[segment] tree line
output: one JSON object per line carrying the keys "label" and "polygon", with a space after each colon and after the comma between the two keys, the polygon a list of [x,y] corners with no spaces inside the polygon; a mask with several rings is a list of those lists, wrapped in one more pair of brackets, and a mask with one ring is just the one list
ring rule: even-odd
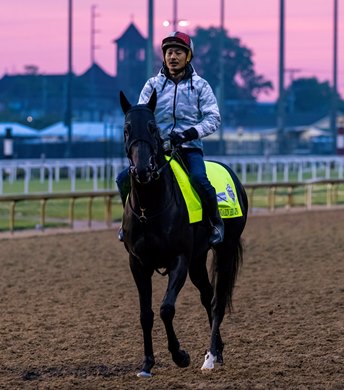
{"label": "tree line", "polygon": [[[198,74],[207,79],[215,92],[220,85],[220,62],[221,40],[222,42],[222,53],[224,65],[224,100],[242,100],[255,102],[263,94],[269,94],[275,87],[272,82],[263,75],[256,72],[253,57],[253,52],[250,48],[243,44],[239,38],[229,36],[227,31],[219,28],[211,27],[206,29],[201,27],[197,27],[192,37],[195,48],[195,56],[192,62]],[[304,77],[294,79],[291,84],[287,86],[285,93],[288,98],[287,101],[292,102],[292,109],[296,111],[303,112],[326,108],[330,107],[332,95],[332,88],[329,81],[320,81],[317,77],[313,76],[308,78]],[[156,65],[161,67],[161,52],[160,49],[156,52]],[[339,109],[344,109],[344,103],[340,95],[338,94]]]}

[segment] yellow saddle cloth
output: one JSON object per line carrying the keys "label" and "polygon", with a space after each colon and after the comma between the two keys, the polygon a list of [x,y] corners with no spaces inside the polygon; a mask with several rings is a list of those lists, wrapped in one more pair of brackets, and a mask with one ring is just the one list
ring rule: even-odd
{"label": "yellow saddle cloth", "polygon": [[[222,218],[233,218],[243,216],[242,211],[238,201],[236,189],[232,178],[229,172],[221,165],[214,162],[206,161],[206,172],[209,179],[216,191],[219,211]],[[202,207],[200,199],[198,195],[191,185],[188,176],[178,162],[174,160],[171,160],[170,164],[179,185],[182,193],[185,200],[189,215],[189,222],[192,223],[198,222],[202,220]]]}

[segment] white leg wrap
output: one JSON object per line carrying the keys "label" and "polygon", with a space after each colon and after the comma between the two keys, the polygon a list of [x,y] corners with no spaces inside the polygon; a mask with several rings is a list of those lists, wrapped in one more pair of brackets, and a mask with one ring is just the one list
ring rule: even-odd
{"label": "white leg wrap", "polygon": [[137,377],[144,378],[151,378],[152,376],[152,374],[150,373],[144,372],[146,371],[142,371],[138,373],[137,376]]}
{"label": "white leg wrap", "polygon": [[201,370],[213,370],[214,368],[214,363],[216,363],[216,356],[212,355],[211,351],[207,352],[205,356],[205,360],[202,367],[201,366]]}

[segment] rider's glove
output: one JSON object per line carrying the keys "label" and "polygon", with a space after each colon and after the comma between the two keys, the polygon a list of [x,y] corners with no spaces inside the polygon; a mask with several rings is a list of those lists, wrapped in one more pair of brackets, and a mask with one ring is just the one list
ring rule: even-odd
{"label": "rider's glove", "polygon": [[179,146],[184,143],[198,138],[198,133],[196,129],[192,127],[192,128],[189,129],[182,132],[174,132],[176,131],[171,132],[169,136],[171,141],[172,145],[176,147]]}

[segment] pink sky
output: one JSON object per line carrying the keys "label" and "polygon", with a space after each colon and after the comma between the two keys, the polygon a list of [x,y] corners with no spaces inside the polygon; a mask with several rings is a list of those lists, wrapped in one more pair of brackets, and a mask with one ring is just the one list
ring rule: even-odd
{"label": "pink sky", "polygon": [[[22,73],[25,65],[37,65],[42,73],[64,73],[67,69],[67,28],[68,0],[1,0],[0,13],[0,78],[5,74]],[[333,0],[285,0],[286,23],[285,64],[287,69],[301,69],[294,77],[306,77],[317,76],[320,81],[332,81],[333,35]],[[97,5],[96,29],[100,31],[96,34],[96,43],[99,48],[95,54],[96,62],[110,74],[115,75],[115,45],[111,42],[120,36],[132,20],[143,35],[147,36],[147,13],[148,0],[73,0],[74,18],[73,16],[74,32],[73,69],[78,74],[84,72],[90,65],[90,17],[92,5]],[[253,50],[256,71],[275,83],[275,92],[268,96],[261,96],[261,100],[275,100],[278,86],[278,64],[279,0],[225,0],[225,28],[229,31],[229,35],[240,38],[243,44]],[[206,27],[220,25],[220,0],[178,0],[178,19],[188,19],[190,26],[183,30],[191,34],[196,26]],[[155,47],[171,29],[162,26],[163,19],[172,19],[173,0],[154,0]],[[344,20],[344,5],[339,3],[338,60],[338,89],[344,99],[344,26],[340,21]],[[290,72],[286,73],[286,86],[290,81]]]}

